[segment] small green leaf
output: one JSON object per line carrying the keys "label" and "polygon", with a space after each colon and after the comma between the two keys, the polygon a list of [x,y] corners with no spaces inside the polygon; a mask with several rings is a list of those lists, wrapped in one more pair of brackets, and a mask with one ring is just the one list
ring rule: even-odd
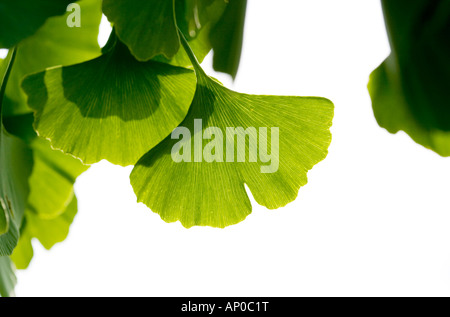
{"label": "small green leaf", "polygon": [[17,280],[14,272],[14,268],[12,263],[9,257],[4,256],[0,258],[0,297],[9,297],[14,296],[14,290]]}
{"label": "small green leaf", "polygon": [[180,47],[178,34],[175,19],[174,4],[174,0],[148,0],[144,1],[132,0],[103,0],[103,11],[108,18],[110,22],[114,23],[119,39],[129,47],[133,55],[140,61],[147,61],[158,55],[163,55],[170,60],[178,51]]}
{"label": "small green leaf", "polygon": [[450,109],[449,105],[450,95],[448,84],[450,80],[450,42],[448,38],[450,31],[450,2],[422,0],[414,1],[392,1],[382,0],[392,52],[388,59],[372,73],[369,87],[375,116],[379,124],[390,132],[395,133],[402,130],[408,134],[418,143],[444,156],[450,156]]}
{"label": "small green leaf", "polygon": [[[139,201],[144,203],[168,222],[180,221],[185,227],[200,226],[223,227],[241,222],[251,211],[251,205],[243,184],[247,184],[255,199],[258,203],[271,209],[281,207],[294,200],[297,196],[299,188],[307,183],[306,173],[316,164],[325,158],[331,139],[330,128],[333,116],[333,104],[327,99],[311,97],[261,96],[242,94],[229,90],[205,75],[197,63],[196,68],[198,82],[195,96],[188,114],[178,129],[184,129],[188,131],[181,141],[176,137],[169,136],[140,159],[133,170],[130,177],[132,185]],[[227,128],[241,128],[237,133],[237,139],[244,138],[245,146],[236,146],[235,137],[227,132]],[[172,154],[179,151],[190,162],[174,160]],[[279,131],[278,139],[274,131]],[[228,149],[233,151],[229,157]]]}
{"label": "small green leaf", "polygon": [[53,68],[26,78],[23,83],[23,87],[29,98],[28,102],[30,107],[35,110],[35,127],[40,136],[51,140],[52,146],[81,159],[86,164],[91,164],[104,159],[119,165],[132,165],[146,152],[167,136],[185,117],[195,92],[195,76],[193,71],[153,61],[143,63],[137,61],[120,41],[116,41],[101,57],[78,65]]}
{"label": "small green leaf", "polygon": [[82,14],[82,26],[71,28],[67,26],[67,19],[68,13],[62,16],[49,18],[43,26],[32,36],[23,41],[18,45],[15,63],[9,80],[4,103],[4,117],[27,113],[32,111],[27,104],[27,98],[21,87],[22,80],[27,75],[42,71],[49,67],[58,66],[60,65],[65,66],[86,61],[99,56],[100,54],[100,48],[98,44],[98,31],[101,18],[101,0],[82,0],[77,2],[80,6]]}
{"label": "small green leaf", "polygon": [[68,0],[22,0],[18,1],[10,0],[0,0],[0,48],[10,48],[14,46],[24,39],[34,34],[44,23],[49,17],[64,14],[68,5],[74,1]]}

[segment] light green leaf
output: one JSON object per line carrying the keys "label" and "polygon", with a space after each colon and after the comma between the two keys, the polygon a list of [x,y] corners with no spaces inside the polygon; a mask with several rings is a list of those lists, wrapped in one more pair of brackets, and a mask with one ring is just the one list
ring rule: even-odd
{"label": "light green leaf", "polygon": [[0,257],[0,297],[9,297],[14,296],[14,290],[17,280],[14,272],[14,268],[12,263],[9,257],[3,256],[5,257]]}
{"label": "light green leaf", "polygon": [[[139,201],[144,203],[168,222],[180,221],[185,227],[204,226],[223,227],[238,223],[251,213],[251,205],[243,184],[247,185],[258,203],[270,209],[274,209],[285,205],[296,198],[299,188],[307,183],[307,172],[316,164],[325,158],[331,139],[330,128],[333,116],[333,104],[327,99],[311,97],[261,96],[242,94],[229,90],[205,75],[197,63],[196,68],[198,83],[196,93],[188,114],[178,129],[185,127],[191,134],[180,137],[182,141],[169,136],[139,160],[129,178]],[[246,141],[244,147],[236,146],[234,137],[226,133],[228,127],[243,129],[237,135]],[[177,153],[181,152],[190,162],[176,162],[172,156],[173,151]],[[195,121],[202,119],[202,127],[197,129]],[[219,130],[215,135],[207,139],[207,134]],[[279,132],[279,141],[277,146],[276,127]],[[228,159],[228,149],[235,151]],[[263,133],[264,127],[268,130],[267,134]],[[268,151],[263,151],[266,144]],[[207,162],[215,156],[215,160]],[[178,149],[182,143],[183,149]]]}
{"label": "light green leaf", "polygon": [[[34,254],[32,243],[32,238],[27,231],[22,229],[20,236],[19,241],[10,258],[15,265],[16,269],[23,270],[27,268],[31,262],[32,258],[33,258]],[[23,223],[26,225],[26,216]]]}
{"label": "light green leaf", "polygon": [[44,23],[49,17],[57,15],[62,15],[66,10],[68,4],[72,2],[71,0],[20,0],[16,1],[12,0],[0,0],[0,48],[10,48],[14,46],[24,39],[34,34]]}
{"label": "light green leaf", "polygon": [[166,137],[185,117],[195,92],[195,76],[193,71],[153,61],[143,63],[136,61],[124,44],[114,40],[107,45],[109,49],[101,57],[78,65],[54,68],[28,77],[24,80],[23,87],[29,98],[29,106],[35,110],[35,127],[40,136],[51,140],[53,147],[80,158],[85,164],[91,164],[104,159],[119,165],[132,165],[146,152]]}
{"label": "light green leaf", "polygon": [[60,65],[65,66],[86,61],[94,58],[100,55],[100,48],[97,42],[99,26],[101,18],[101,0],[83,0],[76,3],[80,5],[82,17],[82,23],[81,27],[68,27],[66,22],[68,14],[48,19],[44,25],[32,36],[23,41],[18,45],[16,58],[13,70],[11,74],[6,92],[6,98],[4,102],[4,117],[20,114],[23,114],[31,111],[27,104],[26,96],[21,87],[22,80],[27,75],[42,71],[49,67],[58,66]]}
{"label": "light green leaf", "polygon": [[175,19],[174,4],[174,0],[148,0],[144,1],[134,0],[103,0],[103,11],[108,18],[110,22],[114,23],[119,39],[129,47],[133,55],[140,61],[147,61],[158,55],[163,55],[170,60],[178,51],[180,47],[178,34]]}
{"label": "light green leaf", "polygon": [[44,218],[55,218],[63,213],[74,196],[73,185],[77,177],[82,173],[87,170],[88,166],[82,164],[80,160],[74,158],[59,151],[52,149],[49,141],[38,137],[32,127],[33,119],[33,114],[28,114],[24,115],[6,118],[4,122],[6,129],[12,134],[24,140],[33,152],[33,159],[34,163],[32,173],[29,179],[30,191],[27,208]]}
{"label": "light green leaf", "polygon": [[418,143],[444,156],[450,156],[450,109],[449,105],[450,93],[448,86],[450,79],[450,42],[447,37],[450,32],[450,1],[439,0],[435,1],[422,0],[412,1],[392,1],[382,0],[392,51],[391,55],[371,76],[369,87],[373,105],[374,113],[379,124],[390,132],[395,133],[402,130],[408,134]]}
{"label": "light green leaf", "polygon": [[17,268],[18,269],[26,269],[29,265],[33,256],[32,239],[37,238],[44,247],[49,250],[56,244],[65,240],[68,235],[70,227],[77,212],[77,201],[75,196],[62,214],[53,219],[46,219],[42,218],[37,214],[28,208],[25,215],[25,220],[24,225],[21,231],[21,237],[18,244],[11,257]]}

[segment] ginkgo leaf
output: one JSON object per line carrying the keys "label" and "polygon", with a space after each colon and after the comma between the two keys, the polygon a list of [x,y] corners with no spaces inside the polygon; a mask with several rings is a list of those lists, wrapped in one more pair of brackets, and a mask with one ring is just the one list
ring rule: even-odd
{"label": "ginkgo leaf", "polygon": [[444,131],[437,129],[428,129],[423,126],[420,121],[416,119],[410,110],[408,103],[406,102],[398,72],[393,70],[396,66],[388,66],[393,64],[392,56],[387,60],[371,74],[369,89],[371,95],[374,114],[379,125],[391,133],[396,133],[400,131],[406,132],[415,142],[444,156],[450,156],[450,132]]}
{"label": "ginkgo leaf", "polygon": [[97,38],[99,26],[101,18],[101,0],[82,0],[78,2],[82,13],[82,26],[71,28],[67,26],[67,18],[70,13],[60,16],[49,18],[41,28],[32,36],[19,43],[17,49],[17,55],[11,75],[9,79],[4,102],[4,109],[3,114],[5,117],[13,115],[23,114],[32,111],[27,104],[27,98],[21,87],[22,80],[27,75],[42,71],[49,67],[62,65],[63,66],[79,63],[92,59],[100,55],[100,49]]}
{"label": "ginkgo leaf", "polygon": [[136,0],[103,0],[103,11],[108,18],[108,20],[114,24],[119,39],[129,47],[133,55],[140,61],[147,61],[158,55],[163,55],[170,60],[178,51],[180,47],[178,33],[175,20],[174,0],[148,0],[144,1]]}
{"label": "ginkgo leaf", "polygon": [[23,87],[29,98],[28,102],[30,107],[35,110],[35,128],[41,136],[50,140],[53,147],[80,158],[86,165],[105,159],[117,165],[130,165],[135,163],[141,156],[167,136],[185,117],[195,92],[195,76],[193,71],[153,61],[139,62],[132,56],[126,46],[119,41],[112,39],[101,57],[84,63],[66,67],[58,67],[27,77],[23,83]]}
{"label": "ginkgo leaf", "polygon": [[372,74],[369,86],[375,115],[378,123],[392,133],[402,130],[408,134],[418,143],[444,156],[450,156],[450,109],[449,105],[450,95],[448,84],[450,80],[450,42],[447,37],[450,32],[450,2],[421,0],[412,2],[404,1],[391,1],[383,0],[382,3],[391,44],[392,53],[386,61]]}
{"label": "ginkgo leaf", "polygon": [[34,251],[33,253],[32,239],[36,238],[48,251],[56,244],[65,240],[68,234],[71,225],[77,212],[77,201],[75,196],[62,214],[52,219],[44,219],[30,209],[26,209],[24,224],[21,230],[21,236],[18,244],[11,257],[17,269],[26,269],[29,265],[33,257]]}
{"label": "ginkgo leaf", "polygon": [[230,0],[228,5],[222,17],[221,18],[211,31],[209,36],[214,54],[213,61],[214,70],[230,74],[234,78],[236,77],[240,62],[242,48],[245,17],[247,4],[247,0]]}
{"label": "ginkgo leaf", "polygon": [[0,73],[1,82],[0,99],[0,164],[1,168],[0,183],[0,213],[1,215],[0,256],[6,256],[11,254],[18,241],[19,235],[19,231],[22,221],[29,189],[28,182],[28,178],[31,173],[32,163],[31,151],[27,147],[20,139],[12,136],[5,130],[1,114],[2,110],[2,101],[8,78],[10,74],[15,55],[14,51],[11,51],[6,60],[2,63]]}
{"label": "ginkgo leaf", "polygon": [[49,249],[56,243],[63,241],[66,237],[71,223],[77,211],[77,203],[74,194],[73,185],[77,177],[88,168],[77,159],[51,148],[49,141],[38,137],[32,127],[33,119],[33,114],[5,118],[4,123],[7,131],[22,139],[32,151],[33,163],[33,169],[28,181],[30,190],[27,201],[24,219],[20,229],[20,237],[11,257],[18,269],[23,269],[27,268],[33,256],[32,239],[37,237],[45,248]]}
{"label": "ginkgo leaf", "polygon": [[11,261],[9,257],[4,256],[0,258],[0,297],[9,297],[14,296],[14,290],[17,280],[14,271],[13,263]]}
{"label": "ginkgo leaf", "polygon": [[[188,41],[191,48],[200,62],[204,59],[211,50],[212,46],[210,39],[210,35],[211,31],[223,15],[228,4],[228,0],[205,0],[201,1],[195,0],[175,0],[176,19],[177,25]],[[177,66],[188,67],[192,66],[189,57],[183,49],[180,49],[174,57],[169,60],[163,56],[158,56],[153,59]]]}
{"label": "ginkgo leaf", "polygon": [[14,46],[24,39],[34,34],[44,23],[49,17],[64,14],[68,5],[74,1],[68,0],[22,0],[18,1],[10,0],[0,0],[0,48],[10,48]]}
{"label": "ginkgo leaf", "polygon": [[74,197],[73,185],[77,177],[82,173],[87,170],[88,166],[82,164],[80,160],[74,158],[59,151],[52,149],[49,141],[38,137],[33,129],[32,124],[34,119],[32,114],[11,117],[4,119],[4,124],[8,132],[24,140],[33,152],[33,170],[29,179],[30,192],[28,200],[27,208],[44,218],[51,219],[62,214]]}
{"label": "ginkgo leaf", "polygon": [[251,211],[251,205],[243,184],[247,185],[258,203],[270,209],[281,207],[294,200],[298,194],[299,188],[307,183],[307,171],[326,157],[331,138],[330,130],[334,109],[333,104],[328,99],[312,97],[262,96],[242,94],[230,90],[205,75],[198,64],[195,64],[198,82],[196,93],[190,109],[185,119],[174,132],[139,160],[130,176],[131,182],[139,201],[144,203],[168,222],[180,221],[186,228],[197,225],[204,226],[223,227],[241,222]]}

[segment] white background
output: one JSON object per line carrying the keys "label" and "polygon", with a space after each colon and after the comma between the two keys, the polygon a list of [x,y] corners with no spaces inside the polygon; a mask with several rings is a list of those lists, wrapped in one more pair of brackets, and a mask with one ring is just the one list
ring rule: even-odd
{"label": "white background", "polygon": [[[143,205],[137,203],[128,179],[131,168],[122,168],[103,162],[94,166],[77,180],[76,189],[79,200],[79,211],[67,240],[48,252],[36,242],[34,259],[29,269],[18,274],[17,296],[389,296],[450,295],[450,166],[449,161],[419,146],[403,133],[391,135],[377,125],[372,112],[370,100],[366,87],[369,75],[390,53],[379,0],[278,0],[249,0],[242,61],[237,80],[233,83],[228,77],[211,72],[211,56],[204,63],[205,70],[233,89],[245,93],[314,96],[324,96],[334,101],[336,109],[333,129],[333,140],[328,158],[309,172],[309,184],[301,189],[297,200],[286,207],[271,212],[253,202],[254,211],[244,222],[226,229],[199,228],[185,229],[179,223],[167,224]],[[105,42],[107,36],[104,31],[100,41]]]}

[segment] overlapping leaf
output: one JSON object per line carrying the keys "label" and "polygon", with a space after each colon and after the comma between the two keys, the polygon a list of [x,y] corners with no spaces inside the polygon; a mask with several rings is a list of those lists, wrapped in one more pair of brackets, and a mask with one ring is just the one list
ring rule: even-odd
{"label": "overlapping leaf", "polygon": [[174,0],[148,0],[144,1],[136,0],[103,0],[103,11],[108,18],[110,22],[114,23],[118,36],[123,43],[125,43],[136,58],[141,61],[147,61],[158,55],[163,55],[170,59],[177,53],[180,47],[179,39],[175,19],[174,4]]}
{"label": "overlapping leaf", "polygon": [[[61,65],[65,66],[86,61],[96,57],[100,55],[100,48],[97,41],[99,25],[101,18],[101,0],[82,0],[77,2],[80,6],[82,14],[82,24],[80,28],[75,27],[73,28],[68,27],[66,22],[68,14],[48,19],[44,25],[32,36],[23,41],[18,44],[16,60],[9,80],[4,103],[4,116],[23,114],[32,111],[27,105],[26,95],[21,88],[21,82],[26,75],[42,71],[49,67]],[[51,0],[52,4],[60,1]]]}
{"label": "overlapping leaf", "polygon": [[31,152],[21,140],[9,134],[4,128],[1,114],[2,110],[2,101],[5,89],[5,86],[11,70],[11,66],[15,56],[14,51],[11,51],[7,58],[2,64],[0,75],[1,80],[0,84],[1,88],[0,93],[0,165],[2,170],[0,178],[0,256],[6,256],[11,254],[18,241],[20,228],[22,221],[26,202],[29,191],[28,178],[31,173],[32,165],[32,157]]}
{"label": "overlapping leaf", "polygon": [[88,168],[78,160],[61,152],[52,149],[48,140],[38,138],[32,127],[33,119],[32,113],[6,118],[4,122],[6,128],[10,133],[19,137],[27,144],[27,148],[32,152],[33,168],[28,180],[29,190],[23,222],[20,228],[20,238],[11,256],[18,269],[25,269],[29,264],[33,256],[33,251],[31,242],[32,238],[38,238],[48,250],[56,243],[63,241],[67,236],[70,225],[77,210],[77,203],[74,194],[73,185],[77,177]]}
{"label": "overlapping leaf", "polygon": [[415,1],[382,1],[391,44],[392,52],[388,59],[371,75],[369,86],[373,104],[374,113],[379,124],[390,132],[395,133],[402,130],[409,134],[416,142],[444,156],[450,156],[450,93],[448,89],[448,84],[450,80],[450,42],[447,37],[450,32],[450,2],[443,0],[419,0]]}
{"label": "overlapping leaf", "polygon": [[[257,202],[271,209],[282,207],[296,198],[299,188],[307,183],[307,171],[326,157],[331,138],[330,130],[333,114],[333,106],[331,102],[322,98],[247,95],[233,92],[205,75],[197,63],[196,72],[198,81],[196,93],[188,114],[179,127],[191,132],[180,140],[169,136],[139,160],[130,176],[132,185],[139,201],[144,203],[168,222],[180,221],[186,228],[196,225],[204,226],[223,227],[241,222],[251,211],[251,205],[243,184],[248,186]],[[234,136],[225,133],[229,127],[237,129],[237,138],[249,139],[244,148],[236,145]],[[180,162],[172,156],[174,151],[186,159]],[[279,144],[275,140],[276,136],[273,131],[277,128],[279,132]],[[233,151],[231,163],[226,152],[231,148]],[[202,120],[202,128],[198,128],[198,120]],[[253,151],[249,140],[255,141]],[[197,144],[201,144],[199,153]]]}
{"label": "overlapping leaf", "polygon": [[210,32],[210,40],[214,53],[213,66],[215,70],[229,74],[234,78],[236,77],[240,62],[243,38],[245,17],[247,4],[247,0],[230,0],[225,12],[219,21]]}
{"label": "overlapping leaf", "polygon": [[191,66],[190,61],[184,50],[180,49],[177,26],[181,29],[200,62],[214,48],[214,69],[228,73],[235,77],[238,69],[242,45],[244,22],[245,18],[246,0],[196,0],[142,1],[105,0],[103,7],[105,13],[114,24],[120,39],[128,46],[135,57],[142,62],[152,59],[177,66],[186,67]]}
{"label": "overlapping leaf", "polygon": [[[191,48],[196,55],[197,59],[201,62],[211,50],[212,46],[210,38],[212,30],[223,15],[228,4],[227,0],[205,0],[201,1],[195,0],[175,0],[176,9],[176,20],[179,28],[185,36],[188,41]],[[172,65],[184,67],[192,66],[189,57],[183,49],[180,49],[174,57],[169,60],[161,56],[154,57],[156,60],[172,64]]]}
{"label": "overlapping leaf", "polygon": [[0,0],[0,48],[10,48],[14,46],[24,39],[34,34],[44,23],[51,16],[61,15],[65,12],[68,5],[74,1],[68,0],[22,0],[18,1],[10,0]]}
{"label": "overlapping leaf", "polygon": [[82,173],[87,170],[88,166],[83,165],[79,160],[51,148],[49,141],[38,137],[32,127],[33,119],[33,114],[24,115],[6,118],[4,122],[6,129],[12,134],[19,137],[27,143],[28,147],[32,150],[33,160],[33,170],[29,178],[30,192],[28,198],[27,209],[45,219],[52,219],[61,215],[73,199],[74,194],[73,185],[77,177]]}
{"label": "overlapping leaf", "polygon": [[35,127],[40,135],[51,140],[53,146],[82,159],[87,165],[105,159],[120,165],[130,165],[135,163],[144,153],[164,139],[182,120],[187,112],[195,91],[195,74],[190,70],[152,61],[143,63],[136,61],[124,44],[114,39],[101,57],[78,65],[54,68],[31,76],[24,80],[23,87],[29,97],[29,106],[35,110]]}
{"label": "overlapping leaf", "polygon": [[26,269],[31,261],[33,256],[32,239],[36,238],[48,251],[56,244],[65,240],[69,232],[70,226],[72,223],[77,212],[77,200],[74,196],[72,200],[68,205],[62,214],[52,219],[42,218],[40,215],[29,209],[26,212],[23,226],[21,230],[21,234],[18,245],[15,249],[11,257],[17,269]]}

